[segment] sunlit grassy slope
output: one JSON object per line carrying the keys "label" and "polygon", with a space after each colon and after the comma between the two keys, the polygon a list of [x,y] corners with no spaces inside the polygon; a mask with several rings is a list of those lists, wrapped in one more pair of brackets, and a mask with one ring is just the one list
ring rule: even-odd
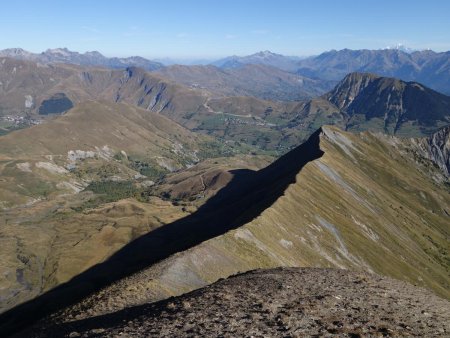
{"label": "sunlit grassy slope", "polygon": [[408,281],[416,285],[426,287],[446,298],[450,297],[448,242],[450,231],[449,225],[450,197],[448,186],[438,169],[430,162],[424,160],[418,161],[410,151],[410,141],[374,133],[350,134],[333,127],[323,127],[320,139],[320,148],[325,152],[322,157],[307,164],[296,176],[296,182],[288,187],[280,198],[252,221],[223,235],[209,240],[185,252],[181,252],[162,262],[111,286],[77,307],[92,314],[112,311],[126,306],[182,293],[235,273],[256,268],[280,266],[318,266],[370,271]]}

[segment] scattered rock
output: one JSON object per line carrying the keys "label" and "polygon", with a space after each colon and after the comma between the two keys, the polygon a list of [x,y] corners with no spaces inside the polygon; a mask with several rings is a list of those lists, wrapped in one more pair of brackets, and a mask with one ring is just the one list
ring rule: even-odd
{"label": "scattered rock", "polygon": [[41,168],[46,170],[52,173],[60,174],[64,174],[68,173],[68,170],[63,167],[62,167],[50,162],[38,162],[34,165],[38,168]]}
{"label": "scattered rock", "polygon": [[16,166],[18,169],[24,172],[32,172],[31,167],[29,162],[24,162],[20,163],[17,163]]}
{"label": "scattered rock", "polygon": [[118,335],[172,337],[195,336],[268,336],[272,337],[287,336],[321,336],[336,335],[341,337],[394,336],[448,337],[450,333],[450,302],[440,298],[428,291],[397,280],[366,273],[343,270],[315,268],[279,268],[270,270],[257,270],[231,277],[190,293],[155,303],[138,306],[110,314],[70,322],[69,317],[57,319],[63,323],[40,322],[33,328],[24,332],[16,337],[78,336],[89,337],[113,337]]}

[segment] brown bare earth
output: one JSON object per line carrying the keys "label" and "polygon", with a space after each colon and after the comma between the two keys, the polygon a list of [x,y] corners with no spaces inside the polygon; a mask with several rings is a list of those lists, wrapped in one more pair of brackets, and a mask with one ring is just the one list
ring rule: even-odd
{"label": "brown bare earth", "polygon": [[39,323],[32,328],[15,336],[17,337],[176,337],[211,336],[234,337],[238,336],[275,337],[333,336],[348,337],[416,336],[425,337],[447,337],[450,333],[450,302],[440,298],[428,291],[397,280],[366,273],[344,270],[313,268],[279,268],[270,270],[257,270],[234,276],[188,294],[156,303],[133,307],[107,315],[81,320],[72,320],[78,313],[70,313],[63,319],[64,323],[47,320]]}

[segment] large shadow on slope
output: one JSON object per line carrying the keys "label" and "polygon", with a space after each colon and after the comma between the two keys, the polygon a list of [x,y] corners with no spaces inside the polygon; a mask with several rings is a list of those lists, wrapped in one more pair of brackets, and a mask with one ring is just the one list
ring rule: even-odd
{"label": "large shadow on slope", "polygon": [[248,170],[235,170],[233,178],[227,186],[222,189],[213,197],[193,214],[157,229],[135,240],[124,247],[106,261],[91,268],[65,283],[34,299],[20,305],[0,315],[0,331],[3,336],[10,334],[22,329],[43,317],[82,299],[97,290],[179,252],[186,250],[202,242],[223,234],[232,229],[238,228],[252,220],[282,196],[288,185],[295,182],[295,177],[307,163],[321,157],[323,153],[319,146],[320,128],[305,143],[291,151],[267,167],[256,172]]}

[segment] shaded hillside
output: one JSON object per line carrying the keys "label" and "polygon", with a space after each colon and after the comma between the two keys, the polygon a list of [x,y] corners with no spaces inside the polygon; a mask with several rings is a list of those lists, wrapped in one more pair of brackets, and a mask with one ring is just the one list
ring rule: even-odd
{"label": "shaded hillside", "polygon": [[450,97],[446,96],[414,82],[405,82],[392,78],[381,77],[366,73],[351,73],[344,78],[332,91],[324,96],[348,116],[346,129],[363,130],[370,129],[383,131],[388,133],[409,136],[415,133],[421,133],[428,134],[450,123]]}
{"label": "shaded hillside", "polygon": [[68,282],[57,287],[52,290],[1,315],[0,322],[4,323],[0,330],[7,330],[38,318],[34,315],[30,317],[30,313],[44,315],[50,311],[55,311],[86,296],[104,286],[179,252],[186,250],[202,242],[223,234],[248,222],[270,205],[281,195],[287,186],[293,182],[295,175],[307,162],[320,157],[322,153],[317,145],[319,132],[311,136],[310,140],[293,151],[279,159],[276,165],[271,165],[257,172],[247,170],[233,171],[233,178],[228,185],[211,198],[193,214],[160,228],[156,231],[152,231],[129,244],[109,258],[106,262],[94,266]]}
{"label": "shaded hillside", "polygon": [[[10,194],[15,191],[22,199],[25,189],[34,193],[34,198],[27,197],[29,203],[2,209],[0,221],[1,251],[3,274],[0,279],[1,291],[0,313],[24,301],[31,299],[68,280],[92,266],[105,260],[126,244],[158,227],[189,215],[227,183],[227,179],[234,176],[228,171],[239,168],[259,169],[268,163],[266,158],[238,157],[217,158],[202,162],[184,171],[166,174],[162,183],[155,184],[154,179],[141,175],[136,167],[129,165],[135,161],[122,162],[90,159],[80,160],[79,167],[71,172],[49,172],[64,167],[53,165],[45,158],[40,162],[30,162],[17,161],[16,168],[9,166],[1,172],[3,178],[1,196],[11,203]],[[40,184],[47,189],[47,196],[38,196]],[[142,173],[147,175],[154,168],[144,166]],[[20,183],[13,181],[13,177],[20,178]],[[215,179],[218,174],[225,179]]]}
{"label": "shaded hillside", "polygon": [[9,58],[0,58],[0,115],[19,113],[23,111],[33,111],[39,108],[41,102],[46,94],[50,92],[58,83],[70,77],[74,73],[71,69],[63,67],[56,67],[40,65],[36,63],[27,61],[21,61]]}
{"label": "shaded hillside", "polygon": [[[430,162],[423,158],[419,161],[411,155],[407,142],[380,134],[365,133],[358,135],[343,132],[333,127],[326,127],[312,135],[309,141],[258,172],[236,171],[230,183],[190,216],[154,230],[125,247],[107,261],[92,268],[57,288],[2,315],[3,329],[21,326],[30,319],[29,314],[56,310],[77,300],[84,300],[58,313],[57,317],[64,318],[68,312],[75,314],[77,319],[114,312],[123,308],[162,299],[201,287],[227,276],[254,268],[284,266],[307,266],[334,267],[363,270],[393,277],[432,289],[437,294],[448,297],[449,284],[447,243],[450,196],[444,185],[442,172]],[[91,297],[83,298],[98,289]]]}
{"label": "shaded hillside", "polygon": [[[162,299],[204,286],[221,278],[249,269],[282,266],[320,266],[364,270],[408,281],[416,285],[428,287],[444,297],[449,297],[449,272],[447,244],[450,197],[442,171],[410,148],[410,142],[380,134],[364,133],[358,136],[326,126],[320,136],[320,149],[325,152],[322,157],[306,164],[296,176],[296,182],[288,186],[281,197],[246,224],[223,235],[204,242],[110,286],[72,308],[79,313],[79,317],[109,313],[130,306]],[[277,161],[270,167],[285,171],[286,166],[293,168],[295,161],[303,157],[298,153],[289,164]],[[273,181],[268,176],[268,180],[259,181],[261,189]],[[220,205],[212,200],[210,205],[220,209]]]}
{"label": "shaded hillside", "polygon": [[166,174],[192,165],[207,157],[228,156],[234,155],[231,147],[220,144],[206,136],[194,134],[164,116],[123,103],[91,102],[81,103],[64,115],[40,125],[17,131],[1,137],[0,146],[0,235],[1,239],[0,252],[3,272],[0,278],[0,309],[4,310],[31,298],[67,280],[91,266],[102,261],[127,243],[154,228],[189,214],[186,208],[154,196],[140,196]]}
{"label": "shaded hillside", "polygon": [[113,70],[62,64],[46,65],[28,61],[22,61],[9,58],[0,58],[0,114],[13,114],[34,113],[38,111],[44,102],[56,94],[63,94],[75,104],[90,100],[107,100],[111,102],[126,102],[152,111],[159,112],[165,110],[172,112],[182,107],[187,111],[196,111],[205,100],[204,93],[173,84],[156,75],[152,75],[143,69],[131,67],[121,70]]}
{"label": "shaded hillside", "polygon": [[352,272],[344,270],[297,268],[254,271],[234,276],[188,294],[157,303],[138,306],[107,315],[63,323],[44,321],[14,337],[55,337],[59,336],[110,337],[118,335],[167,337],[196,336],[214,336],[218,334],[225,336],[309,336],[338,335],[342,337],[381,336],[422,336],[444,337],[450,334],[450,303],[422,289],[403,282],[362,272]]}
{"label": "shaded hillside", "polygon": [[207,159],[185,170],[179,171],[166,176],[154,189],[152,193],[156,193],[179,203],[188,202],[201,205],[208,199],[213,196],[225,186],[233,179],[234,173],[240,169],[250,169],[255,170],[265,167],[273,161],[272,157],[267,156],[245,155],[232,157]]}
{"label": "shaded hillside", "polygon": [[450,52],[437,53],[429,50],[409,53],[396,49],[372,50],[356,50],[344,49],[338,51],[334,50],[309,58],[299,61],[297,73],[306,77],[317,78],[328,80],[340,80],[349,73],[354,72],[368,72],[375,73],[381,76],[395,77],[407,81],[413,81],[422,83],[429,87],[446,94],[450,94],[450,83],[448,79],[450,78]]}

